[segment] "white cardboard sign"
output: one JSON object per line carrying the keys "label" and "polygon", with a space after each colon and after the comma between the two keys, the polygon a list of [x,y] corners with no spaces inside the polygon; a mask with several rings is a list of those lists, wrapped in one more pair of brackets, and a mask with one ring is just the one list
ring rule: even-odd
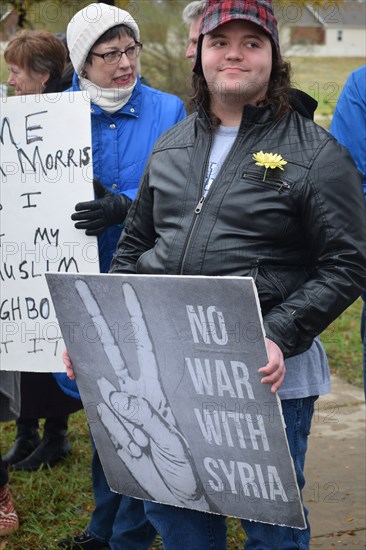
{"label": "white cardboard sign", "polygon": [[0,312],[1,329],[0,340],[0,369],[5,370],[14,370],[48,372],[63,370],[61,355],[63,348],[60,332],[44,276],[45,272],[99,272],[97,244],[95,238],[86,237],[84,231],[76,230],[70,217],[77,202],[93,199],[92,177],[90,111],[90,105],[80,93],[52,94],[2,98],[1,103],[0,132],[0,279],[1,289]]}

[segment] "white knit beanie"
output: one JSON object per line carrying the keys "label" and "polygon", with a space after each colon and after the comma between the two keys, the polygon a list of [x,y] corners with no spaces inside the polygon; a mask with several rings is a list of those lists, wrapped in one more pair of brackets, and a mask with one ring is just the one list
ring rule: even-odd
{"label": "white knit beanie", "polygon": [[138,25],[131,15],[127,11],[102,3],[92,3],[76,13],[68,24],[66,36],[71,61],[77,74],[81,74],[88,54],[94,44],[102,34],[113,27],[123,24],[130,28],[133,32],[136,41],[139,41],[140,35]]}

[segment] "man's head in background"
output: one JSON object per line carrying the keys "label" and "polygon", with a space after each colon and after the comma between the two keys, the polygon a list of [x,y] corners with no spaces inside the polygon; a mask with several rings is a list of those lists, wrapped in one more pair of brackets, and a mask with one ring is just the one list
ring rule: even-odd
{"label": "man's head in background", "polygon": [[206,0],[194,0],[187,5],[184,9],[182,14],[183,20],[189,27],[188,44],[187,49],[185,54],[186,58],[191,59],[193,64],[195,58],[196,50],[199,34],[200,26],[206,2]]}

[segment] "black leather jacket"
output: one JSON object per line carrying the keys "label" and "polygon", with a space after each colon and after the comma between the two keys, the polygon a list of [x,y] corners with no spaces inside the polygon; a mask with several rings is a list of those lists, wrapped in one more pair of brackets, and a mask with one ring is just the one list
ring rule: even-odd
{"label": "black leather jacket", "polygon": [[[313,338],[320,333],[346,308],[357,298],[366,286],[366,215],[360,175],[347,151],[326,131],[297,112],[293,112],[278,120],[274,120],[271,107],[246,106],[241,125],[235,142],[205,199],[201,198],[212,137],[211,130],[204,114],[195,113],[166,132],[157,142],[148,163],[138,194],[127,219],[125,229],[112,262],[111,273],[169,274],[253,276],[257,285],[267,336],[278,344],[286,357],[305,351],[311,344]],[[287,162],[283,171],[269,169],[263,182],[264,169],[255,165],[252,155],[260,150],[280,154]]]}

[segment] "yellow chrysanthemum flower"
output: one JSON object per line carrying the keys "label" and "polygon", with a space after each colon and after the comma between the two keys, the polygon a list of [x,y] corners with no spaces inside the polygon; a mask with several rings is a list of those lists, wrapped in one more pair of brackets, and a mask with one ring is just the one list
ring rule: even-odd
{"label": "yellow chrysanthemum flower", "polygon": [[265,169],[263,180],[264,182],[265,180],[268,168],[274,169],[277,168],[284,170],[283,166],[287,164],[287,161],[284,160],[280,154],[266,153],[262,152],[254,153],[252,158],[256,161],[255,165],[264,167]]}

